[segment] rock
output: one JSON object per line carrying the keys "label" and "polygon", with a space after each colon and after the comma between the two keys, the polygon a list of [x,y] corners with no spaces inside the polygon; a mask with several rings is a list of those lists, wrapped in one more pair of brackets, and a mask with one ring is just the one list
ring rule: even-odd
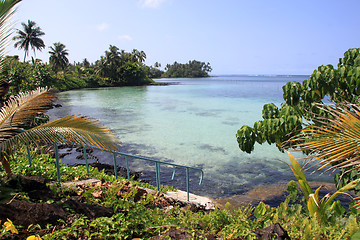
{"label": "rock", "polygon": [[254,233],[257,235],[258,239],[259,240],[273,240],[271,239],[280,240],[290,240],[290,238],[286,230],[283,229],[279,223],[277,223],[270,225],[270,226],[263,229],[256,230]]}
{"label": "rock", "polygon": [[77,213],[86,215],[90,219],[94,218],[103,217],[110,217],[114,214],[114,210],[110,207],[106,207],[99,205],[92,204],[88,204],[83,202],[85,200],[80,197],[73,197],[64,201],[64,205],[65,203],[67,205]]}
{"label": "rock", "polygon": [[28,202],[24,201],[20,201],[15,199],[9,203],[0,204],[0,210],[1,214],[0,218],[1,222],[6,222],[7,218],[12,220],[15,225],[21,225],[27,227],[31,224],[38,224],[43,227],[49,224],[57,225],[59,219],[66,219],[68,214],[63,210],[62,206],[57,204],[35,203]]}
{"label": "rock", "polygon": [[[211,199],[207,198],[208,197],[198,196],[197,195],[190,193],[189,196],[189,201],[187,201],[187,192],[179,190],[178,191],[172,192],[169,191],[163,195],[167,198],[173,199],[179,202],[181,202],[185,205],[190,204],[190,205],[194,204],[195,206],[196,207],[201,209],[202,208],[207,211],[216,209],[215,208],[215,206]],[[190,207],[190,209],[192,208],[194,207]]]}

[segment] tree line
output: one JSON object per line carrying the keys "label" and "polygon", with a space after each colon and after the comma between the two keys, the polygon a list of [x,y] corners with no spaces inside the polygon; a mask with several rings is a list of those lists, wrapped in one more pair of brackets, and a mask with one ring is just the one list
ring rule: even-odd
{"label": "tree line", "polygon": [[32,50],[35,56],[36,51],[41,51],[45,49],[45,44],[42,38],[45,34],[41,29],[34,21],[29,20],[21,24],[22,29],[16,29],[16,35],[12,38],[15,42],[14,47],[20,49],[24,50],[24,56],[21,62],[19,56],[7,56],[3,59],[4,63],[3,67],[0,71],[0,78],[10,83],[10,93],[15,94],[45,86],[55,88],[62,91],[79,88],[106,87],[117,86],[131,86],[155,84],[152,78],[171,77],[209,77],[208,73],[212,70],[210,64],[194,60],[184,64],[180,64],[175,61],[173,65],[167,64],[164,72],[161,68],[161,64],[157,62],[152,66],[145,65],[146,56],[146,52],[134,49],[130,52],[126,52],[111,44],[108,50],[94,63],[90,63],[86,58],[81,62],[70,63],[68,57],[69,51],[63,43],[57,42],[49,47],[49,63],[45,63],[40,60],[33,57],[28,61],[26,61]]}

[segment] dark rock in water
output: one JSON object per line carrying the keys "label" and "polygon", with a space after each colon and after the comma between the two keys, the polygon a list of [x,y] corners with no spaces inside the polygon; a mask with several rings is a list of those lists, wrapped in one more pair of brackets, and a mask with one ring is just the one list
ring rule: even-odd
{"label": "dark rock in water", "polygon": [[283,229],[279,223],[277,223],[270,225],[270,226],[263,229],[256,230],[255,232],[256,236],[257,234],[258,240],[273,240],[271,239],[280,240],[290,240],[290,238],[286,230]]}
{"label": "dark rock in water", "polygon": [[[81,146],[77,146],[76,148],[76,152],[80,152],[83,153],[83,149],[85,149]],[[92,153],[94,150],[92,148],[86,147],[85,150],[86,148],[86,153]]]}
{"label": "dark rock in water", "polygon": [[[231,197],[214,199],[215,204],[220,208],[223,209],[226,203],[230,203],[231,207],[236,209],[241,206],[248,206],[248,205],[256,207],[261,201],[268,205],[272,207],[278,207],[281,203],[285,201],[286,197],[288,194],[286,190],[287,188],[287,182],[282,182],[280,183],[258,186],[242,195],[236,195]],[[326,194],[330,193],[331,194],[337,191],[335,185],[331,183],[319,182],[309,182],[309,184],[314,191],[319,187],[322,186],[319,192],[319,199],[323,198]],[[340,195],[334,200],[340,200],[343,207],[347,210],[349,209],[349,205],[353,198],[348,195]],[[299,204],[302,197],[299,189]]]}

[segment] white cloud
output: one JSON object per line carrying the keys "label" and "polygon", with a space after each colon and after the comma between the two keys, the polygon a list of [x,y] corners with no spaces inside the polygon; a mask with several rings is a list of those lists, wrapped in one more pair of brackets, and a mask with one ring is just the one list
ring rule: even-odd
{"label": "white cloud", "polygon": [[100,23],[102,24],[98,24],[96,27],[97,30],[99,31],[103,31],[108,29],[109,27],[110,26],[106,23]]}
{"label": "white cloud", "polygon": [[141,7],[146,8],[158,8],[160,5],[161,4],[167,0],[139,0],[139,3]]}
{"label": "white cloud", "polygon": [[132,37],[128,35],[122,35],[117,37],[119,38],[117,39],[122,40],[126,40],[131,41],[132,39]]}

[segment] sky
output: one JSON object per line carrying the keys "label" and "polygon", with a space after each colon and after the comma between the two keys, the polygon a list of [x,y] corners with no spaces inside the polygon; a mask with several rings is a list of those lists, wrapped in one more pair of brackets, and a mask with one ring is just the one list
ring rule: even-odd
{"label": "sky", "polygon": [[[14,18],[16,22],[15,29],[22,29],[21,22],[34,21],[46,33],[43,37],[46,47],[42,52],[36,52],[36,57],[48,63],[50,46],[57,42],[63,43],[68,50],[70,62],[81,62],[86,58],[92,63],[99,59],[112,44],[122,50],[129,51],[137,49],[147,54],[145,65],[153,65],[156,61],[164,66],[175,62],[186,63],[191,59],[210,63],[213,69],[210,75],[235,74],[291,74],[310,75],[318,66],[330,64],[337,66],[338,60],[349,48],[360,47],[360,25],[360,0],[211,0],[42,0],[23,0],[18,6],[18,10]],[[10,45],[8,55],[19,55],[22,60],[25,52]]]}

